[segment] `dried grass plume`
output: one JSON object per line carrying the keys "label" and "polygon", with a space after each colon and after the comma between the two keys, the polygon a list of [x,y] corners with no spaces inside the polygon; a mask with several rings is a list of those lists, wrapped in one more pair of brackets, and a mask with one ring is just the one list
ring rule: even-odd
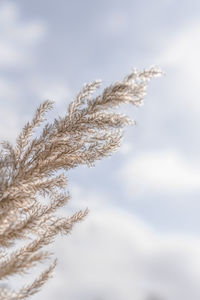
{"label": "dried grass plume", "polygon": [[[35,114],[32,121],[27,123],[17,138],[15,147],[6,141],[1,143],[0,160],[0,280],[6,280],[16,274],[24,274],[33,267],[47,260],[51,255],[45,247],[54,241],[55,237],[59,234],[69,234],[76,223],[82,221],[88,213],[88,209],[80,211],[69,217],[59,217],[56,213],[58,209],[66,204],[70,197],[66,192],[67,180],[65,173],[59,174],[58,170],[68,170],[80,165],[93,166],[96,161],[108,156],[119,148],[122,137],[122,127],[136,123],[123,114],[111,111],[125,103],[140,106],[143,101],[148,81],[153,77],[161,75],[161,71],[154,67],[148,70],[140,71],[135,70],[121,81],[114,84],[104,89],[100,95],[92,97],[93,93],[100,87],[101,81],[95,81],[84,86],[75,99],[69,106],[64,117],[59,117],[52,123],[44,123],[46,113],[53,108],[53,102],[48,100],[41,104]],[[22,287],[15,291],[5,287],[0,288],[0,299],[4,300],[13,299],[25,299],[38,292],[51,275],[56,265],[55,259],[33,282]],[[43,125],[39,136],[34,135],[35,129]],[[18,242],[23,239],[23,243]]]}

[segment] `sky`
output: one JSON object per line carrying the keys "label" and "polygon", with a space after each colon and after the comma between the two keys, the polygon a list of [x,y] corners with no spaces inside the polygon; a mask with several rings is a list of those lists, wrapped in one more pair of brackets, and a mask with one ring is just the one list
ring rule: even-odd
{"label": "sky", "polygon": [[31,299],[38,300],[46,299],[95,300],[173,300],[200,299],[200,220],[199,216],[200,202],[200,141],[198,135],[200,120],[199,82],[200,74],[200,21],[199,16],[200,2],[196,0],[179,2],[174,0],[152,1],[113,0],[89,1],[44,0],[14,1],[0,1],[0,139],[14,143],[17,135],[25,123],[31,119],[35,110],[44,99],[51,99],[55,101],[55,110],[49,116],[50,120],[59,114],[62,115],[83,85],[96,79],[102,79],[104,87],[116,81],[120,80],[134,68],[147,69],[153,65],[159,66],[165,73],[163,77],[153,79],[149,84],[144,106],[137,108],[124,108],[125,112],[137,122],[136,126],[125,129],[122,147],[110,158],[97,162],[95,168],[80,167],[68,172],[68,189],[72,197],[71,201],[66,209],[66,215],[71,211],[88,207],[90,212],[85,221],[77,225],[70,236],[60,238],[52,245],[59,262],[53,278],[47,284],[43,290]]}

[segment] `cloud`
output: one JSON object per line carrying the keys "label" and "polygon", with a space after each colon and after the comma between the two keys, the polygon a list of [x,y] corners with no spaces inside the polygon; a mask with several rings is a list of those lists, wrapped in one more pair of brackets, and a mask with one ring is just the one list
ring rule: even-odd
{"label": "cloud", "polygon": [[0,92],[1,98],[7,100],[7,99],[11,99],[15,98],[16,99],[19,94],[19,90],[16,85],[13,84],[12,81],[9,80],[4,78],[0,78]]}
{"label": "cloud", "polygon": [[199,58],[198,60],[197,58],[199,57],[200,43],[200,23],[198,22],[193,22],[188,26],[184,28],[180,31],[174,35],[170,42],[168,39],[168,46],[161,56],[160,60],[164,62],[162,63],[167,66],[169,65],[173,66],[174,65],[178,65],[191,70],[196,70],[196,68],[200,66]]}
{"label": "cloud", "polygon": [[[57,297],[61,299],[82,300],[92,300],[97,299],[108,300],[130,300],[134,299],[141,300],[147,300],[150,295],[156,295],[159,299],[182,300],[190,299],[197,300],[200,296],[199,278],[200,274],[200,243],[197,239],[186,236],[172,234],[161,235],[139,219],[122,210],[118,210],[115,208],[105,208],[104,204],[100,204],[100,195],[96,200],[93,196],[93,201],[98,203],[98,209],[93,209],[85,221],[75,227],[70,237],[57,241],[54,248],[59,259],[59,264],[52,280],[47,284],[43,291],[33,298],[34,300],[46,299],[53,300]],[[91,193],[82,190],[83,199]]]}
{"label": "cloud", "polygon": [[0,78],[0,101],[1,105],[0,114],[0,135],[1,139],[5,140],[14,141],[15,138],[17,133],[17,129],[20,122],[20,116],[17,115],[16,110],[16,101],[13,101],[19,99],[20,92],[19,89],[16,84],[14,84],[11,80],[3,78]]}
{"label": "cloud", "polygon": [[72,93],[67,84],[68,83],[57,82],[55,81],[51,82],[50,80],[46,81],[44,80],[40,80],[34,79],[33,81],[34,91],[37,95],[38,99],[44,100],[48,99],[52,100],[59,106],[63,104],[66,108],[66,104],[69,103],[69,99],[71,102],[72,98]]}
{"label": "cloud", "polygon": [[199,103],[199,95],[200,91],[199,87],[200,67],[199,53],[200,51],[200,22],[194,21],[180,31],[175,33],[171,38],[166,39],[165,48],[162,54],[158,59],[158,63],[167,71],[167,77],[171,76],[171,81],[169,83],[169,91],[172,90],[170,94],[168,92],[168,98],[173,97],[180,106],[180,108],[185,108],[194,114],[199,114],[200,107]]}
{"label": "cloud", "polygon": [[29,22],[21,20],[17,5],[12,2],[7,1],[0,4],[0,67],[21,67],[33,63],[32,49],[36,46],[43,36],[45,32],[45,28],[44,23],[37,21],[38,20]]}
{"label": "cloud", "polygon": [[0,66],[1,70],[0,75],[0,117],[1,121],[0,126],[0,135],[1,139],[5,139],[14,142],[22,121],[27,114],[20,112],[19,108],[22,101],[25,107],[27,101],[30,97],[30,90],[29,86],[31,81],[26,69],[26,75],[20,73],[22,68],[32,66],[36,60],[37,56],[35,53],[36,48],[46,32],[46,26],[42,21],[34,20],[33,21],[25,20],[24,21],[16,3],[10,1],[0,2]]}
{"label": "cloud", "polygon": [[156,192],[161,191],[166,194],[172,192],[184,193],[186,191],[195,190],[199,190],[200,183],[200,179],[199,168],[195,165],[183,158],[178,152],[171,150],[165,150],[163,151],[150,151],[145,153],[140,154],[131,160],[127,161],[127,164],[124,165],[120,173],[120,178],[122,178],[124,183],[127,184],[128,189],[133,192],[135,190],[147,192]]}
{"label": "cloud", "polygon": [[133,148],[133,145],[132,144],[127,142],[123,142],[118,151],[121,155],[125,155],[130,154]]}
{"label": "cloud", "polygon": [[14,111],[10,110],[11,109],[7,106],[4,106],[4,108],[0,110],[0,118],[1,122],[0,127],[0,137],[1,141],[3,140],[7,140],[11,142],[12,143],[14,143],[18,133],[18,130],[20,121],[20,117],[18,117]]}
{"label": "cloud", "polygon": [[[128,28],[129,24],[128,16],[127,13],[123,12],[122,9],[120,11],[116,10],[111,12],[105,16],[103,24],[104,34],[108,34],[112,36],[117,36],[121,34],[125,33]],[[102,24],[101,25],[102,27]]]}

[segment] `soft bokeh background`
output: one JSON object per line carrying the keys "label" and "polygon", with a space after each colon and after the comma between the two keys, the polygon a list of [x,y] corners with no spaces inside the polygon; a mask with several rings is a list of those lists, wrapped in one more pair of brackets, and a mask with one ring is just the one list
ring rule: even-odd
{"label": "soft bokeh background", "polygon": [[[128,108],[129,115],[137,121],[137,126],[126,130],[121,149],[110,158],[97,163],[95,168],[80,167],[69,172],[69,181],[68,188],[73,198],[66,211],[89,207],[90,213],[86,220],[75,228],[71,236],[59,238],[53,247],[59,260],[54,277],[39,294],[33,297],[34,300],[53,299],[87,300],[200,300],[200,171],[200,142],[199,135],[200,117],[200,58],[200,21],[199,16],[200,4],[198,0],[186,1],[165,0],[161,1],[106,0],[96,1],[40,0],[19,1],[0,1],[0,138],[14,142],[17,134],[26,121],[30,120],[36,107],[46,98],[54,99],[56,103],[54,114],[63,114],[70,102],[84,83],[101,78],[104,86],[121,79],[134,67],[141,69],[149,67],[153,64],[160,66],[166,73],[164,77],[153,80],[150,84],[144,106],[138,109]],[[21,280],[17,277],[15,285],[20,285]],[[55,115],[50,114],[50,120]]]}

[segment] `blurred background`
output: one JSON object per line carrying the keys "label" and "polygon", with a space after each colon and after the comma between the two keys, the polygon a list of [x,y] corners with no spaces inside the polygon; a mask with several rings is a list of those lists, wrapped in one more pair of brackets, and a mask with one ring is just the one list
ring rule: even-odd
{"label": "blurred background", "polygon": [[[91,210],[85,221],[77,225],[70,236],[58,238],[52,248],[59,260],[54,276],[39,293],[31,299],[38,300],[48,299],[95,300],[200,300],[200,199],[200,142],[199,135],[200,117],[200,83],[200,20],[199,16],[200,4],[198,0],[186,1],[165,0],[161,1],[109,0],[94,1],[42,0],[19,1],[0,1],[0,140],[6,139],[13,143],[22,126],[31,119],[35,110],[42,101],[48,98],[55,101],[55,109],[49,116],[50,121],[55,116],[64,114],[68,105],[78,92],[83,84],[99,78],[103,80],[103,87],[121,79],[135,68],[142,69],[157,65],[165,71],[166,75],[150,82],[144,106],[140,108],[126,107],[122,109],[138,122],[136,126],[125,130],[122,148],[110,158],[97,162],[95,168],[80,167],[68,172],[68,189],[72,197],[71,202],[65,210],[67,215],[73,211],[87,207]],[[14,285],[21,283],[18,276]]]}

